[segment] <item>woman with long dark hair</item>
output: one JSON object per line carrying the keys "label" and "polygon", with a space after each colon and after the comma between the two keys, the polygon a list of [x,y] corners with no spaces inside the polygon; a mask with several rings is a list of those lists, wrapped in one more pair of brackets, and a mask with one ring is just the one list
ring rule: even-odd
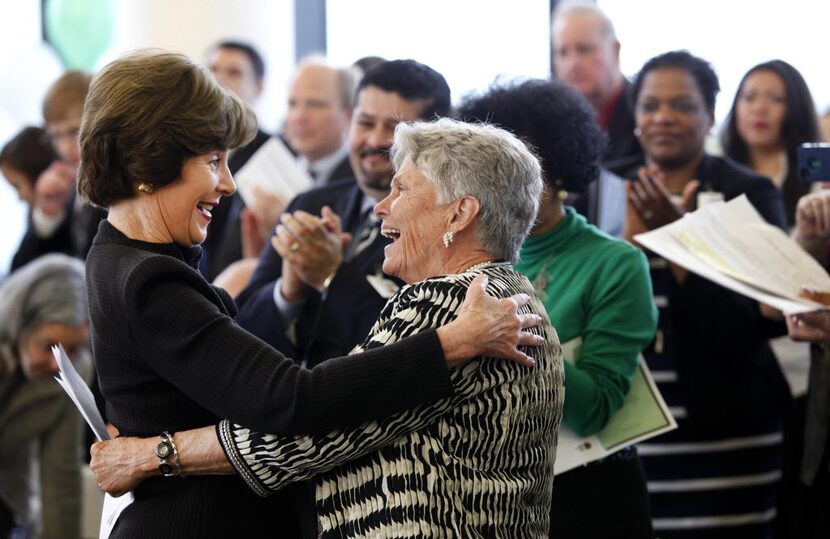
{"label": "woman with long dark hair", "polygon": [[796,160],[796,149],[801,143],[820,141],[820,134],[813,99],[804,78],[794,67],[785,61],[775,59],[755,65],[742,78],[721,136],[725,155],[762,175],[769,177],[782,192],[788,225],[793,227],[797,200],[808,191],[810,186],[800,180]]}

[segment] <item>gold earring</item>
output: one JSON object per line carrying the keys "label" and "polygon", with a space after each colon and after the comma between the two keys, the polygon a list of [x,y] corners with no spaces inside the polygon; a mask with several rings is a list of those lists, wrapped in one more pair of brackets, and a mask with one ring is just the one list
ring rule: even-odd
{"label": "gold earring", "polygon": [[442,239],[445,248],[449,248],[449,247],[452,242],[454,238],[454,234],[452,231],[448,231],[443,234]]}
{"label": "gold earring", "polygon": [[557,196],[558,198],[561,202],[565,202],[570,194],[565,190],[560,188],[557,192]]}
{"label": "gold earring", "polygon": [[142,192],[147,194],[151,194],[153,192],[154,188],[153,184],[149,183],[142,182],[137,186],[138,190]]}

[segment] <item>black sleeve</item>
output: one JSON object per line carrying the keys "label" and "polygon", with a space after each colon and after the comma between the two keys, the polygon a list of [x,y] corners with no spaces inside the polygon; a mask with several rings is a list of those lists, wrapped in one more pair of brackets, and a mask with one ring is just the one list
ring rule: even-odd
{"label": "black sleeve", "polygon": [[54,232],[51,236],[44,238],[38,237],[30,221],[30,223],[12,260],[11,269],[12,272],[41,256],[51,253],[60,253],[72,256],[73,252],[70,227],[72,215],[71,208],[67,212],[65,219]]}
{"label": "black sleeve", "polygon": [[198,287],[197,276],[156,257],[134,267],[124,286],[124,304],[131,307],[128,318],[143,356],[154,371],[213,414],[256,429],[284,434],[322,432],[388,415],[453,393],[440,342],[434,329],[387,347],[360,354],[330,360],[311,370],[304,369],[240,327],[217,307]]}

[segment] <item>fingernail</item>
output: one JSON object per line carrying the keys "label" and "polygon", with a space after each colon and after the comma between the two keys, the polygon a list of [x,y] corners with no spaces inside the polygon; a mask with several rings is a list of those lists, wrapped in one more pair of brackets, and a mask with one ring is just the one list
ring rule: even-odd
{"label": "fingernail", "polygon": [[534,359],[530,358],[529,358],[528,362],[527,362],[529,366],[534,367],[536,366],[536,362]]}

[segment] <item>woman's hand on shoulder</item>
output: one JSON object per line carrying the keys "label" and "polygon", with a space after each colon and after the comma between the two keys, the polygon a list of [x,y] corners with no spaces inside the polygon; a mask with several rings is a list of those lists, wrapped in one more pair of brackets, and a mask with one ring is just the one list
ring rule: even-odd
{"label": "woman's hand on shoulder", "polygon": [[485,275],[478,275],[471,283],[457,317],[454,321],[437,330],[447,363],[451,367],[461,364],[474,357],[481,356],[490,356],[516,361],[528,366],[535,366],[535,361],[529,356],[518,349],[519,346],[541,346],[545,343],[543,337],[522,330],[537,326],[542,323],[542,318],[535,314],[518,314],[518,310],[530,301],[528,294],[519,294],[503,299],[498,299],[485,292],[488,280]]}

